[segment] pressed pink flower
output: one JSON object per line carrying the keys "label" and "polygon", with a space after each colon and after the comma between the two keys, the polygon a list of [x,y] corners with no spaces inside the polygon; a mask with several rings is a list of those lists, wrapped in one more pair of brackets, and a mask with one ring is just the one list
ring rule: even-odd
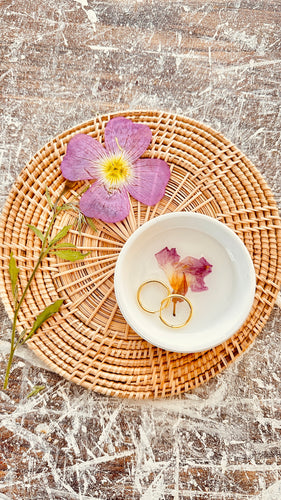
{"label": "pressed pink flower", "polygon": [[189,256],[181,260],[175,248],[169,249],[166,247],[159,251],[155,256],[159,265],[164,271],[168,279],[174,293],[184,295],[187,293],[188,288],[195,292],[200,292],[208,289],[203,279],[212,271],[212,266],[203,256],[199,259]]}
{"label": "pressed pink flower", "polygon": [[105,147],[97,140],[86,134],[77,134],[69,142],[66,153],[61,164],[62,175],[67,179],[72,181],[85,180],[96,180],[82,196],[80,202],[80,210],[85,216],[100,219],[105,222],[113,223],[123,220],[128,214],[130,209],[129,194],[139,201],[146,205],[154,205],[164,196],[165,190],[170,177],[170,170],[168,164],[160,159],[140,158],[149,146],[152,136],[150,128],[143,124],[135,123],[123,117],[117,117],[110,120],[106,126],[104,136]]}

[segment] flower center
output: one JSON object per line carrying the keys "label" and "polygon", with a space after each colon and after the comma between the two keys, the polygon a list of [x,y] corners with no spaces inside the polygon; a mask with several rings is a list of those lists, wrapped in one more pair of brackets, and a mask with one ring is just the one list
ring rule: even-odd
{"label": "flower center", "polygon": [[116,157],[115,155],[105,159],[102,165],[102,173],[104,177],[104,181],[108,188],[117,188],[124,184],[131,174],[131,167],[122,154]]}

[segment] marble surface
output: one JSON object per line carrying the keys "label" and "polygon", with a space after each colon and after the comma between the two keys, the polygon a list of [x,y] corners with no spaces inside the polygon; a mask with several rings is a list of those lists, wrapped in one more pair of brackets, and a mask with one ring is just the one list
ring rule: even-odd
{"label": "marble surface", "polygon": [[[279,0],[218,1],[204,0],[109,0],[105,2],[89,0],[24,0],[1,0],[0,48],[1,130],[0,145],[0,209],[17,175],[34,153],[57,134],[100,113],[130,109],[160,109],[191,117],[220,131],[247,155],[265,177],[281,209],[280,142],[281,5]],[[13,366],[9,390],[0,392],[0,499],[103,500],[123,499],[158,500],[182,499],[203,500],[279,500],[281,496],[281,371],[280,367],[281,325],[280,309],[275,305],[268,323],[251,348],[222,374],[196,390],[174,399],[137,402],[104,397],[69,383],[50,371],[27,349],[20,350]],[[3,375],[9,347],[11,325],[1,305],[0,368]],[[33,387],[42,384],[47,388],[34,398],[25,398]]]}

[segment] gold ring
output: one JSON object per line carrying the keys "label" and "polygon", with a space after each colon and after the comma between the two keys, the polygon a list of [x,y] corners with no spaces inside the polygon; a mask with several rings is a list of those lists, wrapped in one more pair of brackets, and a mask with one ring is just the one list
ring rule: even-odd
{"label": "gold ring", "polygon": [[[162,322],[167,326],[173,328],[181,328],[185,326],[190,320],[192,316],[193,312],[193,310],[191,302],[184,296],[180,294],[170,294],[161,301],[159,313],[159,317]],[[174,325],[167,322],[162,316],[162,310],[167,307],[168,303],[166,306],[165,303],[168,299],[169,301],[174,298],[178,298],[184,300],[188,305],[190,309],[189,315],[184,323],[183,323],[179,325]]]}
{"label": "gold ring", "polygon": [[[155,313],[160,311],[160,309],[154,310],[147,309],[142,303],[140,297],[141,292],[145,286],[151,283],[156,283],[161,285],[165,288],[168,293],[168,295],[170,294],[170,290],[168,286],[163,282],[158,280],[148,280],[146,281],[140,285],[137,291],[137,299],[138,303],[143,310],[149,313]],[[168,298],[166,297],[164,300],[165,300]],[[161,303],[162,304],[163,300]]]}

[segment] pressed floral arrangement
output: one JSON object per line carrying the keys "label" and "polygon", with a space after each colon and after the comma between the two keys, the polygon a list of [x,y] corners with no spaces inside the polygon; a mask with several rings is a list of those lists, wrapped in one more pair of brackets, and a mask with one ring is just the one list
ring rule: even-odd
{"label": "pressed floral arrangement", "polygon": [[[78,228],[82,221],[86,222],[95,230],[93,218],[109,223],[116,223],[127,217],[130,209],[129,195],[146,205],[154,205],[164,196],[166,186],[170,178],[170,170],[168,164],[161,159],[140,158],[149,146],[153,134],[147,125],[135,123],[123,117],[115,117],[107,123],[104,136],[105,148],[100,142],[85,134],[77,134],[69,141],[66,153],[61,163],[62,176],[66,179],[64,190],[53,204],[48,188],[46,194],[50,210],[49,223],[44,233],[37,227],[29,224],[29,229],[34,232],[41,242],[41,251],[21,296],[19,296],[18,281],[20,269],[17,265],[15,255],[11,252],[9,262],[9,273],[11,281],[14,304],[14,312],[12,328],[10,354],[8,360],[3,387],[7,388],[14,355],[17,348],[27,342],[36,332],[41,325],[58,311],[63,303],[62,298],[50,304],[36,317],[30,331],[25,329],[19,333],[17,326],[18,314],[37,271],[43,261],[47,255],[55,255],[63,260],[75,261],[83,259],[87,254],[79,251],[71,244],[62,241],[70,230],[71,226],[66,224],[57,234],[51,236],[56,219],[61,212],[67,210],[74,210],[78,215]],[[72,181],[95,180],[82,194],[79,204],[62,202],[63,196],[69,189]],[[38,385],[30,395],[34,395],[44,387]]]}
{"label": "pressed floral arrangement", "polygon": [[[280,224],[274,197],[260,173],[241,151],[219,132],[192,119],[161,111],[139,110],[120,113],[135,123],[149,125],[153,138],[149,149],[141,158],[163,159],[169,163],[171,175],[164,197],[154,206],[147,206],[136,200],[125,185],[130,205],[129,215],[124,221],[111,224],[89,218],[87,224],[77,203],[75,214],[69,204],[76,201],[99,181],[92,174],[84,181],[75,182],[58,202],[64,206],[50,231],[50,240],[66,225],[72,225],[67,234],[41,263],[36,271],[33,283],[19,310],[14,346],[25,327],[30,331],[37,316],[58,299],[65,299],[59,311],[27,341],[30,349],[54,370],[73,382],[102,394],[138,398],[165,396],[185,392],[203,383],[220,371],[247,349],[261,330],[273,307],[280,284],[280,269],[278,257],[280,253]],[[250,252],[255,251],[255,268],[258,278],[255,304],[243,328],[225,343],[202,354],[197,344],[193,357],[181,351],[180,371],[173,340],[163,352],[156,348],[158,342],[156,336],[148,345],[138,335],[116,302],[115,278],[118,273],[118,262],[126,242],[140,229],[160,216],[185,212],[192,218],[192,213],[206,215],[226,225],[237,234]],[[48,205],[46,197],[54,204],[67,182],[61,173],[60,166],[77,134],[83,134],[97,139],[103,149],[107,150],[104,132],[108,120],[121,114],[114,113],[97,117],[63,132],[43,146],[21,172],[4,205],[1,220],[0,256],[2,263],[0,277],[1,296],[5,308],[13,321],[14,300],[8,270],[10,260],[10,273],[14,273],[19,301],[36,263],[43,243],[27,223],[45,233],[52,216],[52,207]],[[172,338],[187,338],[197,325],[198,309],[206,303],[208,307],[198,321],[207,321],[207,311],[214,312],[209,301],[217,297],[217,274],[222,272],[221,263],[209,247],[203,245],[205,258],[212,266],[212,273],[203,279],[209,290],[195,295],[189,283],[185,298],[176,305],[176,318],[173,318],[173,297],[163,312],[163,318],[178,326],[188,313],[188,300],[192,301],[193,315],[184,336],[180,330],[169,330]],[[201,238],[190,243],[168,236],[168,226],[162,238],[150,249],[140,241],[139,269],[146,271],[133,274],[135,286],[131,300],[136,300],[135,293],[141,280],[147,278],[161,280],[174,292],[164,270],[160,270],[154,255],[163,248],[176,249],[182,262],[187,256],[202,257],[200,246]],[[140,295],[149,309],[159,309],[159,300],[166,297],[168,290],[159,286],[151,302],[151,296],[157,284],[146,285]],[[70,252],[91,253],[74,264],[52,255],[54,251],[64,252],[65,259]],[[159,322],[159,312],[151,315],[151,322],[161,329],[159,336],[168,329]],[[139,377],[140,370],[149,374],[145,385]],[[150,317],[140,311],[140,315],[150,324]],[[124,144],[117,138],[116,142],[125,151]],[[260,227],[264,230],[260,232],[248,230]],[[271,255],[271,260],[264,259],[264,255]],[[125,374],[122,362],[126,357]],[[89,226],[93,224],[97,227],[95,232]],[[96,356],[101,349],[104,356]],[[134,302],[130,310],[139,305]],[[266,213],[260,211],[266,205]],[[220,313],[214,316],[220,321]],[[209,339],[209,327],[205,332]]]}

